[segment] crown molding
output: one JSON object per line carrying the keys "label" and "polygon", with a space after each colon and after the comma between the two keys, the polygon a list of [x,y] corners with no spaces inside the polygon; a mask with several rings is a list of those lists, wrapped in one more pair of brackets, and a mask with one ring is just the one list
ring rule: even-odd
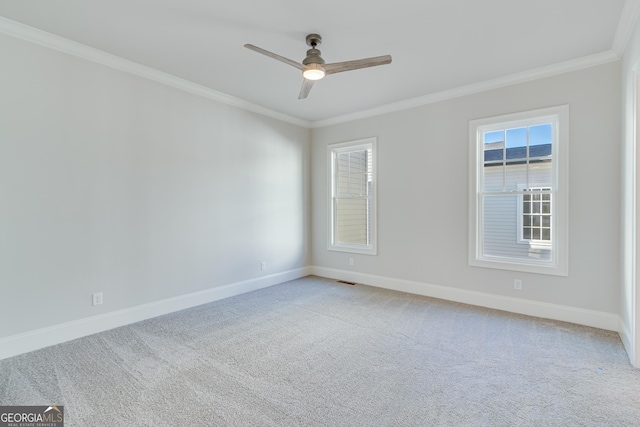
{"label": "crown molding", "polygon": [[0,32],[71,55],[170,86],[200,96],[248,111],[306,128],[310,127],[310,122],[279,112],[209,88],[190,81],[91,47],[35,28],[0,16]]}
{"label": "crown molding", "polygon": [[640,12],[640,0],[626,0],[623,9],[611,50],[499,78],[458,87],[369,109],[318,121],[309,121],[294,117],[209,88],[190,81],[82,44],[0,16],[0,32],[37,44],[154,81],[231,106],[302,127],[313,129],[381,115],[413,108],[503,87],[603,64],[619,60],[630,38]]}
{"label": "crown molding", "polygon": [[503,87],[578,70],[615,61],[621,58],[613,51],[609,51],[526,71],[491,80],[471,84],[393,103],[374,108],[323,120],[311,122],[311,128],[318,128],[352,121],[404,110],[422,106]]}
{"label": "crown molding", "polygon": [[640,14],[640,0],[625,0],[623,8],[612,45],[612,50],[620,57],[622,56],[633,32],[635,24]]}

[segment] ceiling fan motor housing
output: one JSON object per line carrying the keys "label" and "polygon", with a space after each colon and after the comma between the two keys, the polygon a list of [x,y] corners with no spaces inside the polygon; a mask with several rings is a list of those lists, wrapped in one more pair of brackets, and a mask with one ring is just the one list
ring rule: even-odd
{"label": "ceiling fan motor housing", "polygon": [[321,51],[315,48],[314,48],[307,50],[307,54],[306,58],[302,61],[302,64],[306,65],[313,64],[324,64],[325,62],[321,56]]}
{"label": "ceiling fan motor housing", "polygon": [[322,40],[321,36],[318,34],[308,34],[306,37],[306,44],[312,48],[307,51],[307,56],[302,62],[303,65],[316,64],[324,64],[325,62],[321,57],[321,51],[315,47],[321,44]]}

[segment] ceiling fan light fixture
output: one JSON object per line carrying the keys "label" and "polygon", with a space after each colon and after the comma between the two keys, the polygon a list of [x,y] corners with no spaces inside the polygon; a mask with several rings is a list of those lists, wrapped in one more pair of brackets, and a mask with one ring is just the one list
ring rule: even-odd
{"label": "ceiling fan light fixture", "polygon": [[323,67],[319,64],[308,64],[305,68],[303,72],[303,77],[309,80],[313,80],[313,81],[322,79],[325,75],[325,71]]}

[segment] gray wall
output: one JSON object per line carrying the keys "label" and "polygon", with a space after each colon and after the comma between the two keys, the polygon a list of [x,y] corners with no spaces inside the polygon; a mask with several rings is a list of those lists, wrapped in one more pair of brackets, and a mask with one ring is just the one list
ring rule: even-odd
{"label": "gray wall", "polygon": [[[610,313],[619,313],[620,271],[620,63],[615,62],[582,70],[445,101],[407,110],[315,129],[312,134],[312,264],[322,267],[355,271],[437,285],[510,296]],[[468,178],[468,125],[470,120],[563,104],[570,104],[570,242],[569,277],[562,277],[470,267],[467,259]],[[378,256],[357,255],[328,251],[326,245],[327,203],[326,144],[378,136]],[[523,291],[513,291],[513,281],[517,278],[523,280]],[[355,266],[349,267],[349,257],[355,257]]]}
{"label": "gray wall", "polygon": [[[0,35],[0,208],[0,338],[90,316],[309,265],[309,130],[245,111],[11,37]],[[91,293],[104,292],[104,306],[91,307]],[[268,270],[260,271],[261,261],[267,261]]]}

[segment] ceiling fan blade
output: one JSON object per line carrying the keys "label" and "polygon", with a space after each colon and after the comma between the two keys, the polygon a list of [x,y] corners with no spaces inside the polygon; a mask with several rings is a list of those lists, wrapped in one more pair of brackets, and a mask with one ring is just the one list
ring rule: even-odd
{"label": "ceiling fan blade", "polygon": [[298,99],[303,99],[307,97],[315,81],[304,78],[302,86],[299,95]]}
{"label": "ceiling fan blade", "polygon": [[327,75],[348,71],[364,68],[388,64],[392,62],[392,59],[390,55],[386,55],[382,56],[355,60],[342,62],[329,64],[324,64],[323,67]]}
{"label": "ceiling fan blade", "polygon": [[272,58],[282,62],[290,65],[301,70],[305,70],[303,64],[297,62],[292,60],[260,48],[251,44],[245,44],[244,47]]}

